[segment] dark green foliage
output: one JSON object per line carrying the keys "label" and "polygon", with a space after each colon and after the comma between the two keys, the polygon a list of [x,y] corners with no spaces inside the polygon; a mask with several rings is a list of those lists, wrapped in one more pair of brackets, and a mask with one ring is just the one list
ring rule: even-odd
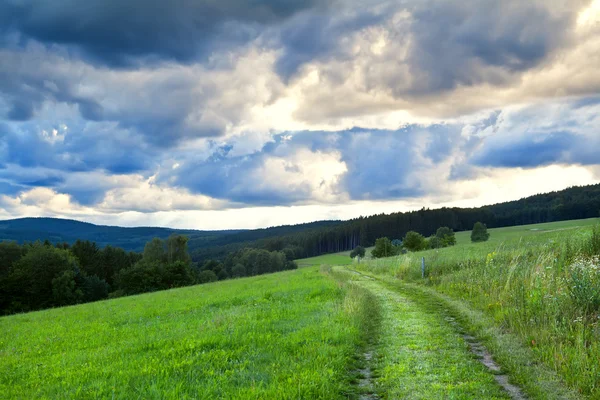
{"label": "dark green foliage", "polygon": [[298,269],[298,266],[296,262],[294,261],[286,261],[284,266],[284,270],[291,270]]}
{"label": "dark green foliage", "polygon": [[195,283],[195,279],[194,272],[189,262],[188,262],[178,260],[171,263],[165,265],[164,270],[164,274],[163,279],[165,283],[165,288],[181,287],[191,285]]}
{"label": "dark green foliage", "polygon": [[[108,246],[101,250],[94,242],[78,240],[72,246],[58,245],[54,247],[49,242],[30,244],[20,246],[14,243],[0,243],[0,260],[5,260],[0,279],[0,312],[4,314],[100,300],[108,298],[112,287],[115,293],[112,297],[184,286],[196,283],[196,279],[187,250],[187,239],[171,235],[166,244],[160,239],[155,239],[148,244],[145,255],[126,252],[122,249]],[[222,271],[220,275],[223,280],[228,276],[226,271]]]}
{"label": "dark green foliage", "polygon": [[446,227],[441,227],[437,229],[437,230],[435,235],[431,236],[428,240],[428,247],[434,249],[452,246],[456,244],[456,239],[454,231],[450,228]]}
{"label": "dark green foliage", "polygon": [[155,262],[162,263],[167,261],[167,255],[165,243],[159,238],[154,238],[146,244],[144,248],[143,257],[144,262]]}
{"label": "dark green foliage", "polygon": [[155,291],[166,288],[163,282],[163,267],[161,263],[156,261],[152,262],[141,260],[133,266],[119,272],[116,279],[116,286],[127,294],[135,294]]}
{"label": "dark green foliage", "polygon": [[100,279],[97,275],[93,275],[85,278],[85,282],[83,286],[83,302],[89,302],[101,300],[107,298],[110,291],[110,286],[104,279]]}
{"label": "dark green foliage", "polygon": [[8,274],[10,269],[16,261],[20,259],[24,253],[24,248],[20,246],[15,242],[0,242],[0,277],[4,276]]}
{"label": "dark green foliage", "polygon": [[487,226],[484,224],[480,222],[476,222],[474,225],[471,235],[471,241],[474,242],[483,242],[488,240],[490,235],[487,230]]}
{"label": "dark green foliage", "polygon": [[428,245],[427,241],[424,236],[414,231],[408,231],[403,241],[403,245],[407,250],[412,251],[419,251],[427,249]]}
{"label": "dark green foliage", "polygon": [[456,239],[454,231],[451,228],[447,227],[441,227],[437,229],[435,237],[436,236],[439,240],[440,238],[441,246],[442,247],[454,246],[456,243]]}
{"label": "dark green foliage", "polygon": [[79,294],[75,285],[75,277],[79,270],[76,259],[69,251],[38,243],[27,247],[26,254],[14,263],[2,286],[11,300],[3,306],[11,311],[26,311],[66,304],[70,304],[79,300]]}
{"label": "dark green foliage", "polygon": [[435,249],[441,248],[444,247],[441,239],[435,235],[433,235],[427,239],[428,244],[428,248]]}
{"label": "dark green foliage", "polygon": [[199,283],[208,283],[217,281],[218,279],[217,275],[211,270],[204,270],[199,273],[198,278]]}
{"label": "dark green foliage", "polygon": [[131,267],[120,271],[116,282],[117,288],[128,294],[142,293],[190,285],[196,282],[195,276],[187,249],[187,239],[176,235],[171,235],[166,242],[159,238],[155,238],[146,244],[142,258]]}
{"label": "dark green foliage", "polygon": [[372,257],[376,258],[380,258],[393,256],[399,254],[399,248],[393,246],[389,238],[385,237],[376,240],[375,244],[375,248],[371,252]]}
{"label": "dark green foliage", "polygon": [[354,258],[358,257],[359,259],[364,258],[366,252],[365,248],[359,245],[360,246],[355,247],[355,249],[350,253],[350,257],[353,258]]}
{"label": "dark green foliage", "polygon": [[167,263],[181,262],[185,264],[190,264],[191,260],[188,250],[188,238],[184,236],[180,235],[173,234],[168,238],[166,243],[167,253]]}
{"label": "dark green foliage", "polygon": [[62,306],[75,304],[83,300],[83,291],[77,287],[77,284],[75,280],[77,274],[72,270],[65,270],[55,278],[52,281],[52,285],[53,305],[58,306]]}
{"label": "dark green foliage", "polygon": [[266,250],[246,248],[230,254],[226,258],[223,265],[224,269],[229,272],[229,276],[236,276],[241,271],[240,267],[234,274],[234,267],[243,266],[245,270],[245,276],[251,276],[297,268],[296,263],[288,259],[283,251],[276,251],[270,252]]}
{"label": "dark green foliage", "polygon": [[244,265],[237,263],[232,269],[232,277],[237,278],[246,276],[246,269],[244,266]]}

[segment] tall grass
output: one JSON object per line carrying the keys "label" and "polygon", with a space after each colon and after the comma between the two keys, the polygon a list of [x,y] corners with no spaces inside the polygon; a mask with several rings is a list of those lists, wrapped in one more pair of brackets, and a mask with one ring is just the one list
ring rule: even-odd
{"label": "tall grass", "polygon": [[[550,231],[494,243],[470,244],[443,249],[403,255],[388,259],[365,261],[356,268],[428,285],[452,297],[465,300],[489,314],[503,328],[515,333],[531,348],[539,359],[557,371],[568,385],[593,398],[600,398],[600,263],[597,256],[600,252],[600,227]],[[426,279],[421,279],[421,256],[426,258]]]}

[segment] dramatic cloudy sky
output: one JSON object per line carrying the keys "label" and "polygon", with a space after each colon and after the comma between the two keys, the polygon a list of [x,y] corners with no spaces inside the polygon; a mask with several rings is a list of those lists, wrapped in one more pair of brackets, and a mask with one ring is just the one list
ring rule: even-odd
{"label": "dramatic cloudy sky", "polygon": [[0,0],[0,218],[27,216],[59,216],[106,224],[153,225],[207,229],[256,227],[452,205],[473,207],[600,180],[600,0],[275,0],[255,1],[223,0]]}

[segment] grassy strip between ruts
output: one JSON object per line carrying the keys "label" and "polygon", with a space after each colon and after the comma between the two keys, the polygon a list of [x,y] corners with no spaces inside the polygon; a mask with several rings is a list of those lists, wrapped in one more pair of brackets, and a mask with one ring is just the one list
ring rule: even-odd
{"label": "grassy strip between ruts", "polygon": [[0,398],[44,398],[243,399],[332,399],[353,397],[356,352],[368,333],[362,330],[368,314],[369,297],[356,287],[343,285],[313,268],[222,282],[0,318]]}
{"label": "grassy strip between ruts", "polygon": [[398,291],[419,304],[431,310],[435,310],[439,313],[444,313],[456,319],[465,331],[479,339],[493,355],[494,359],[500,364],[504,372],[508,373],[512,382],[521,387],[530,399],[555,400],[581,399],[580,395],[576,392],[567,388],[559,376],[553,371],[541,363],[534,361],[537,359],[531,349],[523,346],[517,336],[505,332],[496,325],[493,319],[488,316],[483,312],[473,309],[464,301],[453,299],[432,289],[414,284],[402,282],[392,277],[367,273],[366,275],[378,280],[390,289]]}
{"label": "grassy strip between ruts", "polygon": [[492,373],[476,360],[469,350],[461,335],[444,319],[444,315],[431,308],[429,303],[412,299],[396,287],[389,287],[380,281],[361,274],[352,273],[355,283],[372,292],[380,303],[382,308],[382,318],[380,338],[376,347],[375,373],[376,377],[376,390],[382,398],[398,399],[506,399],[510,398],[496,382]]}

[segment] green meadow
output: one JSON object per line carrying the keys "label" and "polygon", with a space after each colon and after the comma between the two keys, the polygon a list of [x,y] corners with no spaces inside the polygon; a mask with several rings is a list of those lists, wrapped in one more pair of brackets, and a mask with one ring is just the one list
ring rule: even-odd
{"label": "green meadow", "polygon": [[[312,266],[329,265],[335,265],[340,266],[349,265],[353,263],[353,261],[350,257],[350,251],[343,252],[323,255],[295,260],[299,268]],[[370,247],[366,249],[368,255],[373,248],[374,247]]]}
{"label": "green meadow", "polygon": [[237,398],[242,399],[301,398],[342,399],[351,389],[348,382],[356,346],[361,339],[360,323],[361,301],[356,292],[343,289],[332,279],[313,268],[298,270],[159,292],[0,318],[0,397],[29,399],[82,398],[198,399]]}
{"label": "green meadow", "polygon": [[[0,397],[10,399],[32,398],[249,399],[506,399],[512,396],[502,382],[508,382],[530,399],[600,399],[600,267],[593,255],[600,253],[600,230],[595,219],[490,229],[491,238],[485,243],[470,243],[469,232],[457,232],[457,246],[379,259],[350,260],[348,252],[297,260],[301,269],[127,297],[0,318]],[[470,339],[485,347],[499,366],[495,371],[485,366],[471,349]],[[426,277],[421,278],[421,259],[426,258]]]}

